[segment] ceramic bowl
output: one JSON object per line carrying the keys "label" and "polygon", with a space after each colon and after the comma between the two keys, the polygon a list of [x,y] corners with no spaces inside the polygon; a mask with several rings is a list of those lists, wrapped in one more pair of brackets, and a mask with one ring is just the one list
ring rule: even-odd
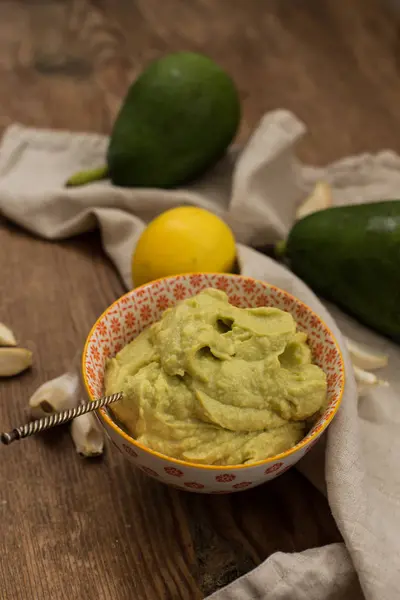
{"label": "ceramic bowl", "polygon": [[89,334],[84,348],[82,364],[84,381],[88,396],[92,400],[104,395],[103,381],[106,358],[113,356],[150,324],[158,320],[166,308],[209,287],[220,289],[227,293],[232,304],[241,307],[273,306],[290,312],[296,320],[299,329],[307,333],[314,360],[326,373],[328,385],[328,405],[324,413],[305,437],[294,447],[276,456],[250,465],[222,466],[205,466],[171,458],[143,446],[117,425],[108,409],[101,409],[98,413],[100,422],[116,447],[138,468],[148,475],[167,484],[183,490],[215,494],[230,493],[258,486],[282,474],[301,459],[314,445],[332,420],[339,407],[344,389],[344,371],[343,360],[336,340],[326,325],[310,308],[290,294],[270,284],[240,275],[218,274],[185,274],[155,281],[130,291],[112,304],[98,319]]}

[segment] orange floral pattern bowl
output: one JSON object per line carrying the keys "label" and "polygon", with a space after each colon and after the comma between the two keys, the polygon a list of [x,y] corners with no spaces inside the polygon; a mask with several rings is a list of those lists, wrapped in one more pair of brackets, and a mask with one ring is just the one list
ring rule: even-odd
{"label": "orange floral pattern bowl", "polygon": [[340,350],[334,337],[326,325],[310,308],[287,292],[267,283],[240,275],[196,273],[174,276],[152,282],[129,292],[113,303],[99,318],[88,335],[83,353],[82,364],[84,382],[89,398],[93,400],[103,395],[105,363],[108,357],[112,357],[144,329],[160,318],[165,309],[210,287],[226,291],[233,306],[246,307],[273,306],[287,311],[292,314],[301,330],[307,333],[314,360],[326,373],[328,385],[328,404],[324,413],[305,437],[296,446],[277,456],[249,465],[221,466],[205,466],[174,459],[147,448],[135,440],[114,421],[111,413],[105,407],[98,412],[100,422],[116,447],[138,468],[148,475],[182,490],[204,493],[232,493],[260,485],[282,474],[301,459],[314,445],[332,420],[339,407],[344,389],[344,366]]}

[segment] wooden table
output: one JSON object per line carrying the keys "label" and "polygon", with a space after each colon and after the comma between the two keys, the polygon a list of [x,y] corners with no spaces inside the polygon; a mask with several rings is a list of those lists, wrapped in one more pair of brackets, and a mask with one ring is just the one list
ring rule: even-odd
{"label": "wooden table", "polygon": [[[0,5],[0,127],[15,121],[37,126],[108,132],[122,95],[145,61],[166,52],[184,48],[208,52],[231,72],[239,87],[244,109],[241,139],[245,139],[264,111],[278,107],[288,107],[308,123],[309,134],[299,147],[302,159],[320,164],[354,152],[375,151],[388,146],[400,152],[399,20],[381,0],[218,0],[40,0],[2,1]],[[275,551],[298,551],[341,539],[324,498],[295,470],[266,486],[229,497],[206,497],[174,491],[136,472],[111,448],[100,462],[77,457],[67,430],[59,430],[43,439],[32,439],[1,450],[0,469],[2,488],[0,495],[1,535],[0,592],[1,600],[115,600],[200,599],[253,568]],[[86,235],[71,241],[54,244],[35,239],[5,221],[0,228],[0,320],[12,325],[22,343],[34,349],[35,368],[20,377],[0,382],[1,428],[24,421],[26,401],[39,384],[63,372],[99,313],[123,291],[120,281],[102,252],[97,234]]]}

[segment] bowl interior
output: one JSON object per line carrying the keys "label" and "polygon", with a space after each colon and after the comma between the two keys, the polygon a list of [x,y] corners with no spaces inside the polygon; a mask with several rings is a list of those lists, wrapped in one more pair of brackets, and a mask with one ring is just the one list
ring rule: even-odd
{"label": "bowl interior", "polygon": [[[308,334],[308,341],[312,351],[314,362],[322,368],[327,375],[328,393],[328,406],[324,413],[300,444],[302,446],[313,438],[329,424],[339,406],[344,386],[344,371],[343,360],[335,339],[329,329],[311,309],[290,294],[270,284],[243,276],[223,274],[190,274],[176,276],[156,281],[131,291],[114,302],[103,314],[94,325],[87,339],[83,354],[83,376],[88,393],[93,400],[104,394],[104,371],[106,358],[113,356],[150,324],[160,319],[164,310],[182,300],[192,296],[209,287],[220,289],[227,293],[230,301],[233,305],[244,308],[266,306],[272,306],[290,312],[298,324],[298,328]],[[107,410],[101,409],[102,416],[107,418]]]}

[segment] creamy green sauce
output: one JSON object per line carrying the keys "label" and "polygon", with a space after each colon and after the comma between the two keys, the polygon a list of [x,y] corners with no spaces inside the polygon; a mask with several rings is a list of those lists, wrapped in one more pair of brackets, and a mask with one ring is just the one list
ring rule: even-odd
{"label": "creamy green sauce", "polygon": [[289,313],[275,308],[265,307],[246,309],[231,306],[224,291],[208,289],[164,312],[161,320],[149,327],[107,363],[105,377],[105,394],[124,391],[124,399],[112,407],[113,413],[130,434],[145,446],[175,458],[203,464],[245,464],[271,457],[292,447],[303,438],[312,421],[325,406],[327,389],[326,377],[322,369],[313,364],[305,333],[296,331],[296,322]]}

